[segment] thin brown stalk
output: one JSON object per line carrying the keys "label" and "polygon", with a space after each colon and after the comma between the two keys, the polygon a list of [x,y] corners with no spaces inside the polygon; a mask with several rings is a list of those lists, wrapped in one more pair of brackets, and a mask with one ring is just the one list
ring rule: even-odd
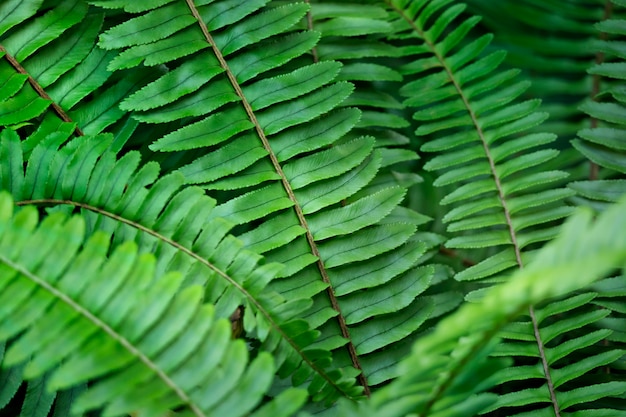
{"label": "thin brown stalk", "polygon": [[[51,102],[51,107],[60,118],[65,122],[74,123],[64,110],[51,98],[39,84],[22,66],[4,47],[0,45],[0,52],[4,52],[4,57],[17,72],[28,76],[28,81],[38,94],[42,98]],[[75,128],[75,133],[80,136],[85,135],[77,125]]]}
{"label": "thin brown stalk", "polygon": [[439,248],[439,252],[444,255],[448,257],[459,259],[464,266],[466,267],[470,267],[476,265],[476,262],[468,258],[462,257],[455,251],[451,250],[442,246]]}
{"label": "thin brown stalk", "polygon": [[[601,76],[595,73],[592,78],[592,85],[591,96],[592,100],[597,100],[597,95],[599,94],[601,86]],[[593,181],[598,179],[599,175],[599,166],[590,160],[589,180]],[[611,1],[607,0],[605,3],[603,19],[604,21],[611,17],[613,9],[613,5]],[[595,58],[595,62],[597,65],[602,64],[605,60],[605,54],[602,52],[597,52]],[[595,128],[598,127],[598,120],[591,116],[590,121],[591,128]],[[607,40],[607,35],[604,31],[599,34],[599,38],[602,42]]]}
{"label": "thin brown stalk", "polygon": [[[310,8],[307,14],[307,26],[309,30],[314,30],[314,27],[312,13]],[[320,62],[319,61],[318,53],[316,47],[312,47],[311,51],[313,58],[314,63]],[[305,0],[305,1],[311,8],[310,4],[310,0]]]}

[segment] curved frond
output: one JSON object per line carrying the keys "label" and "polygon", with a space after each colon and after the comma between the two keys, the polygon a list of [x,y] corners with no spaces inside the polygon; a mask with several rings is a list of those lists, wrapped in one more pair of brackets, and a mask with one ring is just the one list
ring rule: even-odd
{"label": "curved frond", "polygon": [[411,61],[403,67],[403,73],[413,80],[406,83],[400,92],[407,97],[405,104],[417,109],[413,117],[420,123],[416,134],[427,139],[421,150],[442,153],[429,160],[424,168],[439,172],[435,185],[456,188],[442,199],[442,204],[451,206],[443,220],[456,235],[445,244],[448,248],[467,249],[499,247],[503,250],[497,257],[484,261],[494,267],[476,274],[469,270],[456,277],[463,280],[489,277],[513,265],[522,263],[522,250],[537,242],[549,240],[556,230],[536,227],[566,216],[570,211],[559,203],[572,193],[566,189],[551,189],[554,183],[567,175],[558,171],[543,172],[538,168],[558,155],[558,151],[543,148],[555,139],[554,135],[545,133],[522,134],[526,130],[539,124],[548,114],[536,112],[539,101],[515,101],[528,87],[528,82],[515,81],[516,71],[496,72],[505,55],[499,51],[482,57],[482,53],[491,41],[491,36],[486,35],[469,43],[462,43],[463,37],[479,20],[471,17],[457,24],[453,31],[450,26],[464,10],[463,4],[445,8],[449,1],[390,2],[398,17],[396,24],[398,33],[409,39],[416,39],[419,43],[412,48]]}
{"label": "curved frond", "polygon": [[[215,306],[202,302],[203,288],[197,284],[181,289],[184,276],[178,273],[156,274],[156,259],[148,254],[139,254],[136,245],[130,242],[118,245],[108,257],[110,237],[98,231],[84,243],[85,223],[80,217],[67,218],[62,212],[47,216],[39,225],[37,211],[32,205],[15,212],[10,198],[4,191],[0,196],[0,262],[2,269],[0,304],[0,340],[10,340],[2,362],[4,368],[23,364],[24,378],[41,380],[49,391],[63,390],[91,381],[96,381],[74,401],[71,408],[72,415],[101,407],[108,416],[136,412],[142,415],[162,415],[165,411],[183,406],[194,416],[222,415],[243,416],[256,408],[271,385],[274,374],[272,355],[261,353],[251,361],[243,340],[231,340],[229,321],[216,318]],[[287,396],[295,405],[275,415],[289,415],[305,398],[305,392],[294,390],[283,393],[282,402]],[[35,403],[26,397],[26,405]]]}
{"label": "curved frond", "polygon": [[[488,285],[505,280],[505,276],[511,268],[523,268],[530,264],[538,244],[552,239],[558,229],[555,222],[569,215],[572,209],[563,204],[563,199],[572,195],[571,189],[555,188],[567,174],[560,171],[543,170],[545,165],[559,154],[558,150],[545,147],[557,138],[552,134],[527,132],[546,119],[547,114],[538,112],[539,100],[518,100],[529,86],[528,82],[516,80],[517,71],[497,71],[505,55],[500,51],[483,54],[493,38],[489,34],[464,42],[465,35],[479,22],[475,17],[462,18],[465,5],[443,1],[388,1],[389,7],[399,16],[396,22],[397,32],[403,37],[417,41],[410,56],[411,61],[404,66],[402,71],[408,81],[400,91],[407,98],[405,104],[415,108],[414,118],[419,124],[415,134],[426,139],[422,151],[439,153],[426,163],[425,168],[440,173],[433,185],[455,187],[442,200],[442,204],[451,207],[442,219],[454,236],[445,243],[446,247],[459,250],[478,249],[491,256],[456,275],[456,280],[481,282]],[[522,337],[533,342],[539,361],[539,374],[547,383],[541,390],[542,399],[534,398],[529,403],[548,401],[556,414],[569,405],[556,393],[553,373],[559,374],[545,354],[546,340],[534,307],[529,308],[530,323]],[[482,291],[468,294],[471,299],[481,298]],[[518,389],[512,388],[511,395],[522,395]]]}

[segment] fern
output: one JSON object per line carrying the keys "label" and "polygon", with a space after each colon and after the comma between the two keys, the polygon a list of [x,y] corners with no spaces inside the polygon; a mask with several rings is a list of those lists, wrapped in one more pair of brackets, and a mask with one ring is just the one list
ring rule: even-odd
{"label": "fern", "polygon": [[[412,304],[418,294],[426,289],[433,271],[427,268],[408,273],[423,252],[415,242],[400,256],[390,251],[409,241],[422,218],[397,207],[405,195],[403,187],[384,184],[375,179],[378,168],[389,164],[371,136],[343,137],[358,120],[360,112],[352,108],[329,112],[352,93],[352,85],[342,81],[330,83],[341,67],[333,61],[318,62],[293,70],[288,65],[310,49],[319,35],[310,31],[281,35],[308,12],[305,4],[292,4],[261,8],[263,2],[248,2],[221,14],[223,5],[167,5],[173,10],[155,9],[110,29],[101,36],[99,44],[106,48],[126,48],[112,64],[112,70],[131,63],[119,60],[139,53],[157,55],[163,43],[168,44],[184,34],[176,32],[163,39],[153,39],[144,27],[153,29],[164,16],[192,14],[199,26],[186,29],[192,21],[171,30],[193,30],[198,40],[208,42],[213,48],[198,51],[178,67],[172,60],[180,57],[164,56],[160,63],[169,63],[172,67],[168,73],[127,98],[120,108],[134,111],[133,117],[142,122],[171,122],[182,117],[200,117],[158,139],[149,147],[153,150],[182,152],[191,161],[178,169],[190,183],[202,183],[206,189],[230,189],[229,200],[217,207],[215,215],[236,223],[243,232],[239,236],[247,247],[286,265],[279,291],[290,296],[314,298],[314,305],[307,318],[312,327],[321,330],[320,344],[324,349],[347,350],[349,361],[339,361],[339,366],[365,370],[359,381],[367,395],[370,386],[366,379],[378,366],[375,358],[368,361],[365,355],[404,338],[418,329],[420,321],[407,322],[406,318],[418,314],[428,317],[428,306]],[[364,311],[350,299],[351,294],[367,286],[378,307]],[[389,299],[388,287],[374,286],[366,270],[394,269],[375,280],[381,283],[395,279],[395,296]],[[351,269],[349,279],[355,283],[337,292],[339,276],[347,274],[339,268],[361,261],[361,267]],[[396,328],[388,333],[379,332],[383,321],[362,323],[366,319],[398,311],[397,318],[385,317],[384,324]],[[310,283],[303,289],[302,280],[287,280],[297,272]],[[259,60],[258,50],[265,52],[256,70],[249,63]],[[168,94],[155,96],[165,85],[171,85]],[[203,157],[197,158],[189,150],[202,148]],[[203,79],[192,78],[201,70]],[[254,213],[248,210],[249,206],[258,207]],[[270,36],[279,37],[271,41],[264,40]],[[159,31],[159,38],[170,33]],[[211,106],[201,105],[211,99]],[[398,259],[405,261],[398,269]]]}
{"label": "fern", "polygon": [[[0,406],[24,416],[81,414],[108,415],[292,415],[300,411],[322,415],[620,415],[623,411],[623,305],[623,239],[614,232],[623,222],[621,147],[618,133],[620,104],[621,8],[576,0],[547,28],[558,2],[502,2],[487,10],[471,0],[471,9],[453,0],[372,0],[355,4],[327,1],[152,0],[132,3],[124,0],[8,1],[0,4],[0,186],[15,202],[4,194],[0,288],[1,303]],[[531,34],[517,35],[523,25],[543,26],[567,45],[594,45],[557,54]],[[583,214],[560,226],[575,210],[565,202],[589,203],[604,210],[593,227]],[[565,80],[545,75],[571,61],[570,77],[581,81],[570,91],[563,89]],[[164,311],[143,327],[149,344],[131,330],[142,327],[143,310]],[[122,268],[121,253],[128,254],[127,271],[109,279],[108,269]],[[536,87],[502,63],[522,66]],[[592,124],[570,144],[568,140],[583,120]],[[495,29],[497,42],[479,32],[486,26]],[[215,349],[229,353],[203,365]],[[587,94],[597,100],[578,108],[577,101]],[[486,25],[469,13],[477,9],[486,15]],[[543,58],[523,51],[536,44]],[[593,182],[582,183],[590,164]],[[588,23],[609,17],[597,29]],[[80,278],[82,287],[62,284]],[[515,24],[502,27],[503,15]],[[593,58],[598,64],[583,74]]]}
{"label": "fern", "polygon": [[[211,218],[215,203],[196,188],[179,189],[183,183],[183,177],[176,172],[153,183],[158,171],[157,164],[148,164],[137,170],[139,155],[135,152],[128,153],[117,162],[112,152],[103,152],[111,142],[111,138],[95,137],[83,137],[58,150],[45,142],[34,149],[24,177],[19,171],[20,161],[12,166],[17,168],[3,177],[5,189],[11,189],[11,184],[20,184],[21,192],[14,188],[14,194],[22,196],[21,204],[69,205],[82,208],[92,229],[106,230],[114,234],[115,241],[134,239],[141,247],[159,254],[158,269],[165,272],[175,267],[187,271],[192,278],[186,280],[186,285],[201,284],[206,287],[204,301],[215,303],[218,316],[227,317],[241,303],[255,314],[247,330],[256,332],[260,340],[266,340],[271,326],[284,341],[275,346],[276,340],[266,341],[275,350],[289,352],[286,359],[296,354],[305,355],[301,350],[307,345],[296,346],[295,338],[306,340],[311,338],[311,334],[303,329],[301,321],[290,321],[308,305],[307,300],[291,298],[288,302],[276,294],[260,292],[280,269],[277,264],[257,265],[258,255],[242,250],[242,244],[231,236],[225,236],[233,225],[219,218],[199,226],[197,220]],[[4,153],[19,157],[19,138],[6,129],[2,142]],[[81,165],[86,160],[75,155],[83,155],[82,149],[94,149],[95,144],[100,146],[100,153],[92,152],[92,159],[100,158],[97,162]],[[60,168],[60,172],[39,170],[48,158],[50,166]],[[328,379],[326,372],[309,360],[306,364]],[[45,189],[36,186],[43,184],[58,185],[57,189]],[[194,212],[197,217],[184,217],[188,210]],[[107,180],[100,172],[108,172],[112,174]],[[87,189],[99,192],[85,195]],[[287,365],[298,367],[291,359]],[[37,176],[28,175],[37,170]],[[33,184],[33,189],[24,188]],[[295,346],[298,351],[290,352]]]}

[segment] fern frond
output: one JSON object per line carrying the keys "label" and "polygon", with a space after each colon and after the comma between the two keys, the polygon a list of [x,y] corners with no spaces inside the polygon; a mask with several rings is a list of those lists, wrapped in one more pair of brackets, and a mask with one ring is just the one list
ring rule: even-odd
{"label": "fern frond", "polygon": [[[96,382],[72,404],[72,414],[82,414],[88,410],[104,407],[104,413],[110,415],[138,412],[144,415],[160,415],[168,409],[184,406],[194,416],[223,415],[243,416],[256,408],[273,380],[274,365],[270,354],[261,353],[249,363],[248,352],[243,340],[231,340],[229,321],[216,319],[215,308],[209,304],[201,304],[203,288],[195,284],[179,290],[184,276],[173,272],[163,275],[155,274],[156,264],[154,257],[148,254],[139,255],[135,243],[118,245],[107,259],[110,237],[103,233],[95,233],[84,243],[85,224],[80,217],[68,218],[60,212],[49,216],[39,224],[35,207],[26,207],[13,214],[13,204],[7,192],[0,196],[0,262],[2,266],[0,322],[0,340],[11,340],[2,363],[4,368],[25,363],[24,376],[29,379],[45,376],[47,388],[53,392],[89,381]],[[306,397],[303,391],[291,390],[283,396],[301,405]]]}
{"label": "fern frond", "polygon": [[[566,189],[550,189],[556,181],[567,175],[562,172],[540,172],[536,167],[554,158],[558,151],[539,148],[555,140],[554,135],[541,133],[510,138],[536,125],[546,118],[547,114],[535,112],[539,102],[531,100],[515,104],[515,99],[527,89],[528,82],[514,82],[516,71],[494,72],[505,56],[497,51],[481,59],[480,55],[492,38],[487,35],[467,44],[460,44],[462,37],[479,21],[473,17],[458,23],[456,29],[443,36],[448,27],[463,11],[463,4],[442,10],[449,2],[395,2],[391,3],[399,17],[396,23],[399,34],[419,39],[420,45],[415,47],[414,62],[403,66],[404,73],[416,78],[405,85],[400,92],[407,97],[406,104],[417,108],[414,118],[421,122],[415,134],[430,139],[421,148],[426,152],[446,152],[433,158],[425,165],[426,169],[442,172],[433,184],[440,186],[456,186],[455,190],[443,198],[442,204],[454,206],[443,219],[449,231],[463,232],[446,243],[446,247],[462,249],[495,247],[506,248],[498,257],[485,260],[494,267],[483,272],[482,277],[496,274],[505,268],[521,262],[522,249],[536,242],[548,240],[554,235],[554,230],[537,230],[537,226],[565,217],[570,211],[555,203],[572,194]],[[458,279],[477,279],[481,277],[468,270]]]}
{"label": "fern frond", "polygon": [[[357,105],[362,112],[362,118],[351,133],[366,132],[375,135],[375,145],[382,157],[381,170],[369,186],[359,192],[357,196],[361,197],[377,192],[390,184],[398,183],[404,187],[413,187],[423,181],[415,170],[417,157],[412,150],[408,121],[404,106],[394,92],[401,86],[402,76],[394,66],[404,53],[403,46],[397,47],[386,41],[387,36],[393,37],[388,11],[378,2],[355,4],[339,2],[310,1],[311,9],[307,16],[307,27],[321,31],[322,37],[312,52],[314,60],[337,59],[343,64],[337,79],[351,81],[355,86],[355,90],[343,105]],[[413,335],[428,327],[430,322],[454,309],[461,301],[461,296],[447,278],[451,276],[450,268],[442,265],[430,264],[434,274],[426,289],[415,298],[414,304],[422,306],[414,313],[419,326],[413,331]],[[361,361],[370,384],[378,384],[394,379],[397,360],[406,354],[408,345],[414,336],[410,336]],[[421,264],[430,258],[445,238],[438,235],[418,232],[414,240],[428,242]],[[386,222],[391,222],[395,218],[402,220],[407,216],[414,217],[416,213],[396,210]],[[335,292],[341,295],[345,279],[336,276]],[[382,277],[378,281],[380,292],[376,299],[384,299],[386,286],[380,284]],[[404,288],[416,288],[409,281],[404,284]],[[424,310],[432,302],[432,311]],[[409,192],[407,200],[411,199],[413,192]],[[422,215],[423,221],[431,220]],[[352,201],[357,197],[352,197],[347,201]],[[369,282],[369,278],[362,283]]]}
{"label": "fern frond", "polygon": [[[92,216],[93,227],[114,232],[118,241],[137,238],[141,245],[151,250],[156,240],[137,235],[137,227],[147,233],[154,232],[144,225],[155,225],[166,234],[182,230],[171,227],[182,221],[181,207],[186,198],[193,195],[199,208],[206,201],[197,201],[198,190],[181,193],[157,221],[157,217],[174,192],[182,185],[180,173],[164,178],[149,193],[144,187],[154,182],[159,169],[154,165],[148,165],[135,175],[139,160],[137,153],[127,154],[116,170],[114,152],[121,147],[119,143],[111,143],[111,137],[89,137],[84,140],[73,140],[59,152],[60,145],[68,139],[69,134],[57,134],[45,129],[55,126],[53,119],[47,118],[51,123],[42,126],[26,140],[34,149],[26,175],[18,165],[2,164],[4,189],[10,189],[14,196],[43,204],[71,204],[109,216],[108,221],[100,216]],[[289,359],[290,366],[296,370],[305,355],[302,349],[315,338],[311,332],[302,332],[301,327],[290,328],[289,323],[308,304],[297,298],[287,309],[283,299],[265,295],[266,301],[275,306],[273,314],[262,308],[266,318],[246,318],[248,330],[254,331],[261,340],[265,340],[270,329],[279,332],[281,344],[271,344],[269,349],[291,352],[282,359]],[[217,257],[222,268],[243,268],[251,286],[260,292],[269,280],[262,276],[277,269],[270,265],[257,271],[249,270],[256,264],[249,261],[256,258],[249,251],[243,257],[237,249],[242,245],[231,238],[226,238],[221,247],[226,253]],[[213,301],[222,300],[217,307],[222,316],[227,316],[241,303],[247,304],[239,283],[228,289],[228,282],[214,283],[207,291]],[[195,250],[201,254],[216,247],[231,226],[221,220],[199,236]],[[22,158],[23,150],[19,150],[19,139],[9,130],[4,130],[2,157],[12,161]],[[179,244],[159,256],[161,270],[167,270],[171,262],[180,264],[180,260],[171,258],[186,251],[205,263],[203,257]],[[304,362],[320,375],[321,380],[330,382],[317,388],[332,392],[346,390],[346,383],[342,389],[334,381],[340,377],[331,377],[311,359],[306,358]],[[187,224],[185,243],[192,246],[208,214],[199,212],[201,223]],[[206,283],[216,273],[201,271],[194,274],[199,282]],[[130,218],[139,218],[144,226],[124,227],[131,223]],[[103,183],[107,170],[112,170],[113,176]],[[294,339],[299,337],[304,345],[296,347]],[[82,151],[90,155],[85,161],[79,155]],[[169,240],[164,236],[158,235],[157,241]],[[125,187],[127,199],[120,196]],[[209,204],[204,210],[210,209],[214,204]],[[248,315],[257,310],[248,309]],[[89,183],[92,178],[99,183]],[[284,323],[287,330],[279,328]],[[181,265],[190,268],[188,262]],[[36,139],[42,140],[39,147]],[[260,302],[255,297],[253,304]],[[52,167],[47,170],[40,167]]]}
{"label": "fern frond", "polygon": [[[292,30],[310,8],[305,4],[271,4],[264,7],[265,1],[208,3],[192,1],[157,7],[128,19],[100,35],[100,46],[122,51],[110,70],[140,65],[142,56],[159,57],[143,65],[165,64],[170,71],[126,99],[121,106],[141,122],[162,124],[168,132],[149,146],[153,151],[178,153],[178,170],[189,181],[209,190],[228,191],[226,200],[216,193],[219,203],[212,215],[236,224],[235,234],[250,248],[286,266],[280,280],[269,285],[287,298],[314,299],[314,304],[305,316],[311,327],[322,332],[319,341],[311,347],[333,352],[337,364],[350,378],[363,372],[358,380],[368,394],[368,375],[381,366],[366,365],[367,357],[415,333],[424,320],[405,321],[412,314],[428,315],[428,303],[418,305],[414,299],[424,290],[433,272],[429,267],[411,272],[427,248],[410,240],[424,217],[399,207],[412,177],[399,187],[398,181],[379,175],[383,167],[414,158],[415,154],[377,148],[375,137],[349,133],[362,114],[352,107],[338,109],[352,93],[354,86],[344,81],[334,81],[342,66],[332,61],[302,63],[317,43],[318,32]],[[357,308],[350,299],[368,285],[370,270],[376,270],[380,284],[394,282],[394,294],[391,298],[383,285],[368,290],[382,306],[352,315]],[[339,297],[334,290],[335,279],[351,266],[351,279],[363,281]],[[394,250],[404,246],[402,269],[391,265],[398,257]],[[172,50],[171,45],[180,43],[183,38],[192,45],[189,50]],[[297,381],[317,378],[312,370],[299,372]],[[285,365],[278,373],[284,378],[296,371],[292,365]],[[388,332],[375,334],[382,324],[387,322]],[[183,127],[171,130],[171,121],[180,121]],[[165,17],[177,20],[174,26]]]}
{"label": "fern frond", "polygon": [[[456,275],[455,279],[478,281],[488,285],[505,280],[505,275],[512,267],[525,268],[537,245],[552,239],[558,229],[554,223],[569,215],[572,209],[563,205],[563,199],[572,195],[571,189],[554,188],[567,174],[562,171],[545,171],[542,166],[555,158],[560,152],[544,147],[555,140],[554,134],[526,132],[546,119],[547,114],[537,112],[538,100],[517,101],[529,86],[528,82],[516,82],[517,71],[496,71],[505,55],[500,51],[482,55],[492,40],[489,34],[468,42],[462,39],[479,21],[473,17],[465,18],[451,26],[462,14],[465,8],[461,3],[447,7],[452,1],[388,1],[390,7],[399,17],[395,23],[399,36],[418,40],[411,53],[412,61],[403,67],[403,72],[410,80],[400,91],[407,98],[405,104],[417,108],[413,118],[420,123],[415,134],[427,139],[421,150],[441,153],[430,160],[424,168],[440,172],[433,185],[456,187],[442,199],[442,204],[452,206],[443,219],[454,236],[445,243],[446,247],[457,249],[482,249],[486,259]],[[545,343],[534,308],[530,307],[531,324],[523,336],[533,340],[540,359],[540,372],[547,385],[542,390],[542,400],[550,402],[556,414],[567,405],[554,389],[552,367],[544,353]],[[469,298],[479,298],[480,292],[474,292]],[[512,395],[521,395],[518,390],[512,389]]]}

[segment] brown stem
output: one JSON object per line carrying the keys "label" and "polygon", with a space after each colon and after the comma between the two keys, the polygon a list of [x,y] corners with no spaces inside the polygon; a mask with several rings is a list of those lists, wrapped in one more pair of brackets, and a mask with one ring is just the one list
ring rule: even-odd
{"label": "brown stem", "polygon": [[[309,4],[309,10],[307,13],[307,26],[310,31],[314,30],[313,19],[311,11],[311,7],[310,0],[305,0],[306,3]],[[311,50],[313,58],[314,63],[320,62],[319,61],[319,59],[316,46],[315,48],[314,46]]]}
{"label": "brown stem", "polygon": [[[38,83],[21,65],[4,47],[0,45],[0,52],[4,52],[4,57],[15,69],[18,73],[27,75],[29,83],[42,98],[51,102],[51,106],[57,115],[65,122],[74,123],[70,117],[65,112],[45,91]],[[77,125],[75,128],[75,133],[80,136],[85,135]]]}
{"label": "brown stem", "polygon": [[457,252],[442,246],[439,248],[439,252],[445,256],[460,259],[460,260],[465,267],[470,267],[476,265],[476,262],[468,258],[461,257]]}
{"label": "brown stem", "polygon": [[[592,87],[591,96],[592,100],[597,101],[597,96],[600,92],[601,76],[595,73],[592,78]],[[590,160],[589,180],[597,180],[599,176],[599,166]],[[611,1],[607,0],[605,4],[604,11],[603,20],[607,20],[612,15],[613,5]],[[597,52],[595,58],[596,65],[603,63],[605,59],[605,54],[602,52]],[[591,128],[598,128],[598,120],[591,116],[590,121]],[[602,31],[599,35],[599,39],[603,41],[607,41],[607,33]]]}

